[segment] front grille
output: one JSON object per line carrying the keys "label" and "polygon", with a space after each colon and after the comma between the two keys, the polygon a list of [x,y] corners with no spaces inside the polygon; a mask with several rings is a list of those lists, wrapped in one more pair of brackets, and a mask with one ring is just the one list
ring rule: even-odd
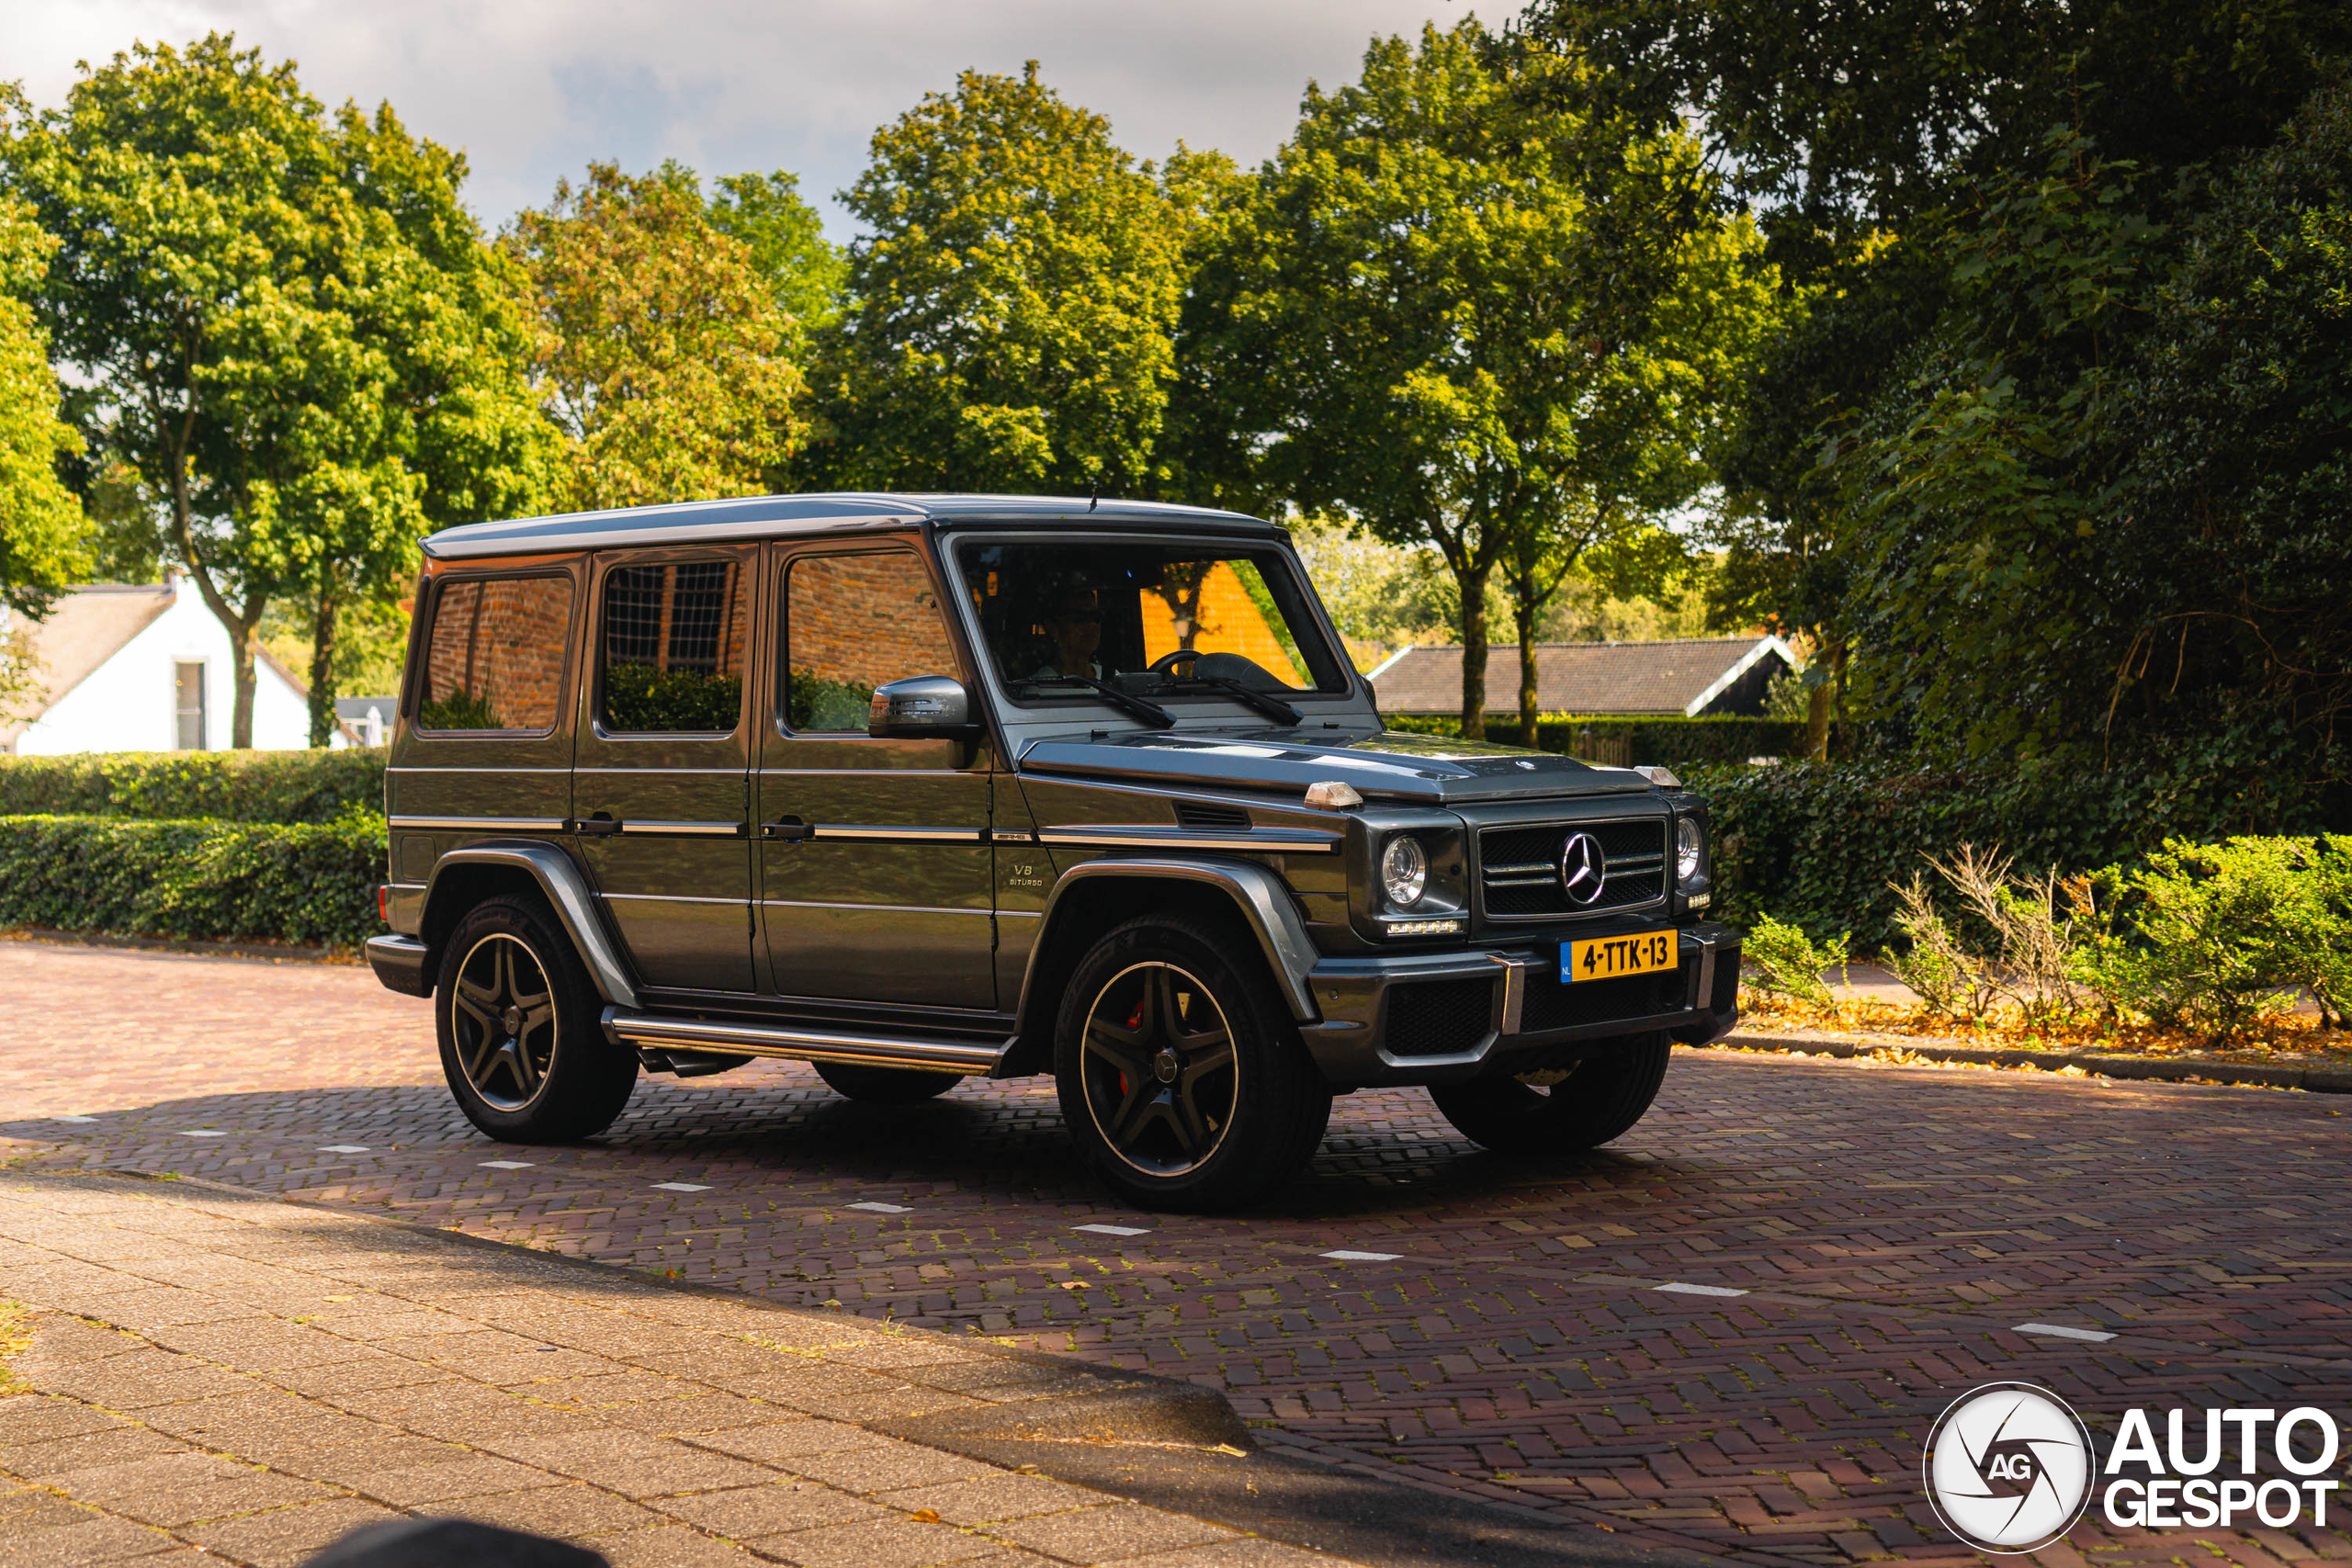
{"label": "front grille", "polygon": [[1222,804],[1180,800],[1174,805],[1178,824],[1189,829],[1247,829],[1252,825],[1250,814],[1245,808]]}
{"label": "front grille", "polygon": [[[1667,870],[1666,821],[1661,818],[1487,829],[1480,833],[1481,875],[1486,914],[1494,918],[1541,918],[1622,909],[1652,902],[1663,897]],[[1577,832],[1590,832],[1600,844],[1606,863],[1606,877],[1600,897],[1589,905],[1570,902],[1558,872],[1568,836]]]}
{"label": "front grille", "polygon": [[1385,1030],[1383,1043],[1389,1052],[1399,1056],[1420,1056],[1455,1054],[1473,1048],[1488,1032],[1494,985],[1492,978],[1474,978],[1400,984],[1387,992]]}
{"label": "front grille", "polygon": [[1675,970],[1610,979],[1563,984],[1555,976],[1540,970],[1529,974],[1521,1008],[1521,1032],[1529,1032],[1599,1024],[1681,1011],[1695,980],[1694,958]]}

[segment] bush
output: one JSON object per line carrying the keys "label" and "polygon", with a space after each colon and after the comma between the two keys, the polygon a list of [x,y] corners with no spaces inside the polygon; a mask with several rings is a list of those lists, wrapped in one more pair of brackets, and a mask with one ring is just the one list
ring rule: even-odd
{"label": "bush", "polygon": [[356,808],[381,812],[386,752],[378,748],[342,750],[135,752],[0,758],[0,815],[103,816],[158,820],[216,818],[249,822],[331,823]]}
{"label": "bush", "polygon": [[2156,1024],[2224,1036],[2246,1033],[2261,1021],[2291,1010],[2296,987],[2308,987],[2319,998],[2325,1021],[2342,1028],[2352,989],[2352,840],[2301,838],[2234,838],[2216,846],[2168,841],[2138,869],[2111,868],[2084,881],[2077,902],[2103,926],[2076,950],[2074,973],[2115,1008],[2142,1012]]}
{"label": "bush", "polygon": [[1751,924],[1766,910],[1816,935],[1849,930],[1859,953],[1881,951],[1896,936],[1897,888],[1918,872],[1922,853],[1949,861],[1963,843],[1999,844],[2021,864],[2055,868],[2061,876],[2104,866],[2138,863],[2171,838],[2210,842],[2248,832],[2310,832],[2324,826],[2316,796],[2274,778],[2236,776],[2184,762],[2177,766],[2030,772],[2007,767],[1908,773],[1868,764],[1792,764],[1770,768],[1680,769],[1685,784],[1709,799],[1714,841],[1715,914],[1736,924]]}
{"label": "bush", "polygon": [[[1588,733],[1595,750],[1620,744],[1627,749],[1626,765],[1663,765],[1677,768],[1712,763],[1741,763],[1755,756],[1792,756],[1803,753],[1805,726],[1801,722],[1743,716],[1657,716],[1539,715],[1538,747],[1564,756],[1583,750]],[[1459,737],[1459,717],[1397,716],[1383,719],[1387,728],[1399,732]],[[1515,743],[1519,728],[1515,714],[1488,717],[1488,738],[1506,744]]]}
{"label": "bush", "polygon": [[1843,973],[1850,957],[1846,935],[1817,944],[1800,928],[1764,916],[1744,937],[1742,981],[1760,990],[1785,996],[1825,1011],[1835,1007],[1835,994],[1823,977],[1824,972],[1834,967]]}
{"label": "bush", "polygon": [[386,879],[384,819],[355,810],[329,823],[266,824],[198,820],[126,820],[117,817],[0,816],[0,924],[119,934],[277,942],[351,949],[379,930],[375,888]]}

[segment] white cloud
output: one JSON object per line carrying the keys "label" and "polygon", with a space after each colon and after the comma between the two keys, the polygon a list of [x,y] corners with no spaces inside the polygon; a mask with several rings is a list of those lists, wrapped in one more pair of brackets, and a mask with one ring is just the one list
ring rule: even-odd
{"label": "white cloud", "polygon": [[[1413,30],[1426,18],[1449,26],[1468,11],[1462,0],[867,0],[825,5],[801,0],[707,0],[696,5],[452,0],[0,0],[7,48],[0,62],[44,107],[62,101],[80,59],[102,60],[137,39],[182,43],[217,27],[276,58],[297,59],[306,88],[329,102],[389,100],[413,131],[466,150],[472,171],[469,199],[493,227],[596,157],[637,169],[673,155],[712,175],[778,167],[795,170],[840,239],[850,225],[831,196],[857,176],[872,130],[967,68],[1011,73],[1031,57],[1065,97],[1108,116],[1122,144],[1141,156],[1162,157],[1179,139],[1252,163],[1271,153],[1291,129],[1305,82],[1350,80],[1372,35]],[[1517,7],[1487,6],[1492,22]]]}

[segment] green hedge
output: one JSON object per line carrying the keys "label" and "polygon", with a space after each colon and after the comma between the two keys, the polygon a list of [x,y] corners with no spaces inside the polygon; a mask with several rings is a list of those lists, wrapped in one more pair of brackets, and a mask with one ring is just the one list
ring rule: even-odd
{"label": "green hedge", "polygon": [[329,823],[355,809],[381,812],[386,751],[357,748],[342,750],[134,752],[0,758],[0,815],[102,816],[158,820],[213,818],[249,822]]}
{"label": "green hedge", "polygon": [[277,942],[352,949],[379,930],[375,888],[386,879],[384,821],[356,811],[333,823],[266,824],[200,820],[126,820],[119,817],[0,815],[0,925],[198,939]]}
{"label": "green hedge", "polygon": [[1894,934],[1894,897],[1886,886],[1923,869],[1922,851],[1946,857],[1962,841],[2012,854],[2020,869],[2056,866],[2063,874],[2139,863],[2171,837],[2210,842],[2242,833],[2309,833],[2330,828],[2315,795],[2286,779],[2233,777],[2185,764],[2173,769],[2089,771],[2001,769],[1902,772],[1860,763],[1704,768],[1683,773],[1683,782],[1710,800],[1715,848],[1716,913],[1742,925],[1770,914],[1822,938],[1850,931],[1857,952],[1879,951]]}
{"label": "green hedge", "polygon": [[[1742,763],[1753,756],[1790,757],[1803,753],[1805,727],[1803,723],[1744,716],[1707,716],[1699,717],[1541,715],[1538,720],[1538,745],[1545,751],[1569,755],[1581,749],[1585,733],[1602,742],[1621,737],[1631,742],[1627,765],[1665,765],[1679,768],[1707,763]],[[1394,731],[1455,737],[1460,733],[1459,717],[1394,716],[1383,720]],[[1517,743],[1517,716],[1489,716],[1487,739],[1505,744]]]}

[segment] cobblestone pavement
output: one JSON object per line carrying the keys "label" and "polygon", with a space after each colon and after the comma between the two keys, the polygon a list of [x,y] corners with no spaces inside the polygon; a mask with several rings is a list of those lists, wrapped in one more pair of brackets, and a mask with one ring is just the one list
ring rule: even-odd
{"label": "cobblestone pavement", "polygon": [[[1495,1160],[1454,1135],[1418,1090],[1347,1096],[1309,1175],[1259,1213],[1210,1219],[1125,1212],[1074,1163],[1044,1080],[967,1085],[935,1103],[889,1111],[842,1101],[799,1067],[767,1064],[692,1083],[650,1078],[606,1139],[577,1148],[504,1148],[473,1135],[438,1087],[425,1005],[381,993],[363,972],[0,943],[6,1150],[37,1168],[175,1170],[805,1303],[990,1337],[1224,1387],[1266,1440],[1611,1529],[1623,1540],[1759,1562],[1962,1560],[1919,1493],[1919,1445],[1937,1411],[1975,1382],[2018,1378],[2056,1389],[2108,1436],[2125,1406],[2198,1405],[2352,1407],[2345,1203],[2352,1121],[2326,1096],[1679,1052],[1651,1117],[1608,1151],[1547,1167]],[[2110,1529],[2094,1514],[2041,1559],[2058,1563],[2352,1558],[2339,1508],[2328,1527],[2158,1532]]]}
{"label": "cobblestone pavement", "polygon": [[250,1195],[112,1178],[0,1176],[0,1276],[33,1307],[28,1348],[11,1359],[19,1387],[0,1401],[0,1561],[87,1564],[209,1561],[289,1568],[348,1530],[412,1515],[456,1516],[580,1541],[619,1568],[1311,1568],[1342,1561],[871,1430],[873,1421],[1047,1409],[1101,1376],[1022,1360],[942,1336],[718,1293],[699,1293]]}

